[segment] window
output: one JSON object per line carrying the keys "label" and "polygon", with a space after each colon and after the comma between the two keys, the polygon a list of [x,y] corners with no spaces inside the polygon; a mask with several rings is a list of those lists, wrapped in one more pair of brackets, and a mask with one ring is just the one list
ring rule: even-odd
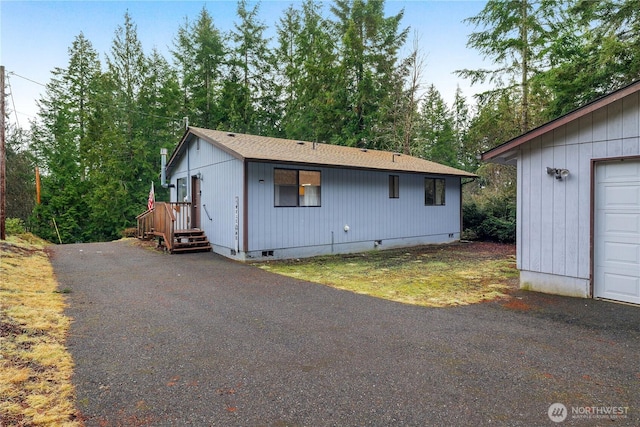
{"label": "window", "polygon": [[441,178],[425,178],[425,205],[430,206],[441,206],[445,205],[445,179]]}
{"label": "window", "polygon": [[180,178],[178,179],[177,180],[177,202],[186,202],[187,200],[187,182],[186,178]]}
{"label": "window", "polygon": [[397,175],[389,175],[389,198],[399,198],[399,176]]}
{"label": "window", "polygon": [[321,173],[318,171],[296,170],[288,169],[274,169],[274,206],[279,207],[316,206],[321,206]]}

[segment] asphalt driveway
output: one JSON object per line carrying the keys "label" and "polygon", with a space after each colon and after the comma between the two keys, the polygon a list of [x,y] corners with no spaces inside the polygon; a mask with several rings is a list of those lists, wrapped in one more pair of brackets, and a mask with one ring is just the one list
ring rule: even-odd
{"label": "asphalt driveway", "polygon": [[[67,343],[76,364],[74,380],[78,406],[88,426],[262,426],[513,425],[640,425],[640,308],[606,302],[519,292],[512,300],[452,308],[425,308],[390,302],[280,276],[212,254],[167,255],[135,246],[130,242],[54,246],[52,261],[61,289],[69,289],[67,314],[74,319]],[[568,413],[564,422],[556,424],[547,415],[551,404],[562,403]],[[555,405],[555,418],[558,422],[563,408]],[[611,422],[602,412],[615,413]]]}

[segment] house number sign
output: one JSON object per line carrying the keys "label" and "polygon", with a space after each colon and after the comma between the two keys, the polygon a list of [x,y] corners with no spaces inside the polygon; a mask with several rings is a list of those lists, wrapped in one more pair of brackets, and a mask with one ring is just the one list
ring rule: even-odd
{"label": "house number sign", "polygon": [[239,197],[237,196],[235,197],[234,212],[234,236],[235,250],[237,254],[239,251]]}

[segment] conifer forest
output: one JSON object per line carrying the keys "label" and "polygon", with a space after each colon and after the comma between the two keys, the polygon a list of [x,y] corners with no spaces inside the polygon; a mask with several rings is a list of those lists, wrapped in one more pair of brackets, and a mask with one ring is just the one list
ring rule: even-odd
{"label": "conifer forest", "polygon": [[[114,240],[135,223],[136,216],[144,211],[151,182],[155,180],[157,200],[168,199],[167,191],[159,186],[160,148],[174,149],[185,131],[185,117],[189,125],[226,131],[392,151],[409,154],[475,173],[480,177],[464,187],[465,228],[473,237],[510,242],[515,240],[515,171],[508,167],[479,163],[478,154],[640,78],[640,8],[635,0],[489,0],[478,15],[466,18],[471,34],[466,45],[482,54],[493,66],[487,69],[469,69],[459,63],[458,76],[491,88],[468,99],[460,90],[447,96],[454,100],[449,106],[437,88],[430,84],[425,56],[429,49],[428,40],[417,40],[411,29],[403,24],[403,13],[386,16],[384,0],[306,0],[292,4],[270,28],[261,20],[259,3],[254,6],[239,0],[233,29],[225,33],[217,28],[215,18],[205,4],[198,15],[183,18],[167,54],[143,50],[136,24],[127,11],[114,32],[109,52],[98,52],[81,32],[68,48],[68,61],[54,69],[38,102],[38,116],[23,128],[7,127],[6,216],[20,221],[21,226],[50,241],[68,243]],[[41,201],[36,204],[34,171],[37,165],[41,179]]]}

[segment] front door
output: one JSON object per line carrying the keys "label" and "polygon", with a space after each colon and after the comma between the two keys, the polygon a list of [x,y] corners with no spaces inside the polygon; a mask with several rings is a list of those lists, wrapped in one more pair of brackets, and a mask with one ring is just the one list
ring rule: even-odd
{"label": "front door", "polygon": [[201,224],[200,219],[201,192],[200,187],[200,179],[196,176],[192,176],[191,181],[191,196],[192,204],[191,211],[192,209],[191,215],[192,221],[191,228],[195,228],[199,229]]}

